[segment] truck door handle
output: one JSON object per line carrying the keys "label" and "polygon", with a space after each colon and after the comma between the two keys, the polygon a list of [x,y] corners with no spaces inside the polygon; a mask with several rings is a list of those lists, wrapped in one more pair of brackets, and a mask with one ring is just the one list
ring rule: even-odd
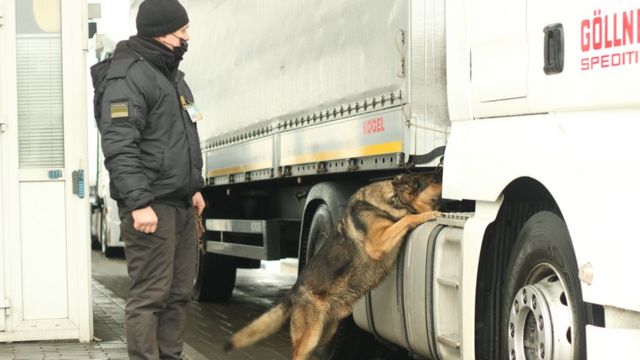
{"label": "truck door handle", "polygon": [[544,29],[545,36],[544,45],[544,72],[548,75],[558,74],[563,71],[564,63],[564,38],[563,25],[558,23],[547,26]]}

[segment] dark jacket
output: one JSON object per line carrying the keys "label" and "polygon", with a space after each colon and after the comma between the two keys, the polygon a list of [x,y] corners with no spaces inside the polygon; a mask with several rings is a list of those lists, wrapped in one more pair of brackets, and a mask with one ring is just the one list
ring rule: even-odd
{"label": "dark jacket", "polygon": [[103,91],[97,92],[93,103],[100,107],[96,113],[106,167],[109,172],[111,197],[117,201],[119,207],[129,210],[141,208],[153,203],[184,204],[191,203],[191,197],[205,185],[202,176],[202,157],[196,124],[192,122],[181,101],[182,96],[187,103],[194,103],[193,96],[184,79],[184,74],[176,69],[170,76],[153,65],[152,57],[141,55],[130,39],[119,43],[108,68],[104,82]]}

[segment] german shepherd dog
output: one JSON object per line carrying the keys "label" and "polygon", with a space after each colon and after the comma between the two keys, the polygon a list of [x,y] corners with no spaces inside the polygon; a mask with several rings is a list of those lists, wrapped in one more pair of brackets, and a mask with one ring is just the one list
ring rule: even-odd
{"label": "german shepherd dog", "polygon": [[352,313],[352,305],[363,295],[378,285],[392,269],[396,261],[402,241],[410,230],[423,223],[436,218],[441,198],[441,183],[432,174],[406,174],[397,176],[391,180],[379,181],[361,188],[350,198],[343,217],[318,253],[311,258],[294,285],[278,304],[230,337],[225,347],[226,351],[248,346],[278,331],[289,318],[294,360],[308,359],[316,347],[326,345],[335,333],[340,321]]}

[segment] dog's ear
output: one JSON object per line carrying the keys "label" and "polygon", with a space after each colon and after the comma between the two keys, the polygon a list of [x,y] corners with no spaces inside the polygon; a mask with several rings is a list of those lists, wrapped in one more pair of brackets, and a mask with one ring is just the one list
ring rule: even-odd
{"label": "dog's ear", "polygon": [[420,184],[420,190],[429,186],[432,184],[442,184],[442,171],[437,171],[439,172],[422,173],[418,175],[416,175]]}
{"label": "dog's ear", "polygon": [[418,191],[420,185],[417,177],[409,175],[397,175],[392,181],[392,185],[396,194],[401,196],[404,195],[410,195]]}

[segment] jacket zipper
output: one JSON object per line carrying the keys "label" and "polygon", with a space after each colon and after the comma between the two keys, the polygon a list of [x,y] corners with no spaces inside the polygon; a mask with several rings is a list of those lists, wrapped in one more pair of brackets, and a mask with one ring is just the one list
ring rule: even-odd
{"label": "jacket zipper", "polygon": [[180,92],[176,83],[173,84],[173,85],[177,95],[177,98],[180,109],[180,113],[182,122],[187,140],[187,143],[189,155],[189,180],[187,190],[187,195],[190,192],[192,183],[192,173],[193,169],[192,154],[190,137],[185,118],[184,118],[186,110],[182,103]]}

